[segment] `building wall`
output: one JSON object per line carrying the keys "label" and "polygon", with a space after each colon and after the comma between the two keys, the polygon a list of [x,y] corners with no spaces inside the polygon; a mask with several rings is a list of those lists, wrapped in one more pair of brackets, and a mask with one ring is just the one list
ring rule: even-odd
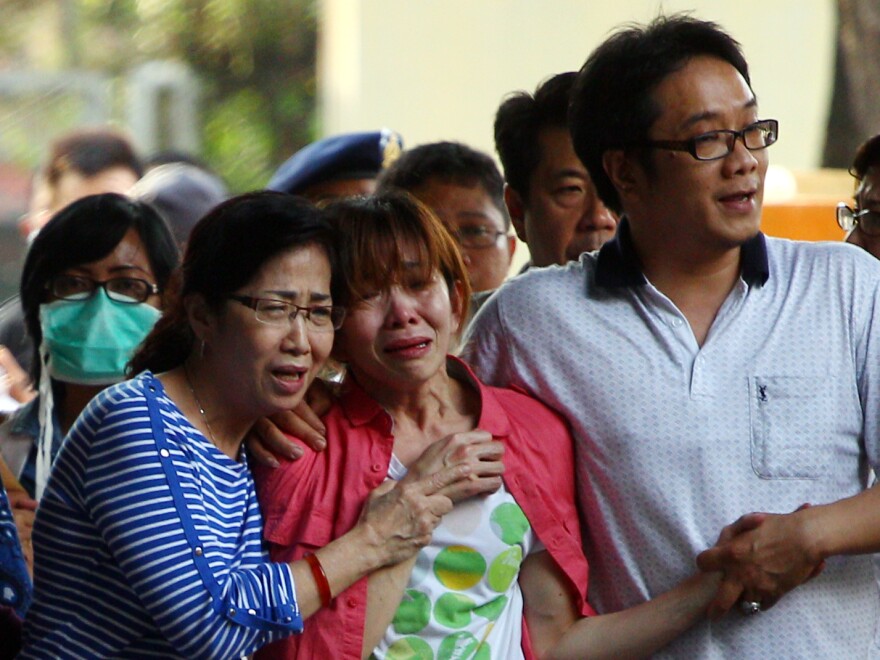
{"label": "building wall", "polygon": [[[649,21],[661,9],[666,13],[690,11],[697,17],[718,22],[743,44],[762,116],[780,120],[780,141],[772,147],[771,162],[799,172],[820,166],[834,65],[836,17],[834,0],[663,0],[343,0],[321,0],[318,64],[320,125],[324,134],[389,127],[402,133],[407,147],[444,139],[461,141],[494,155],[492,124],[497,106],[508,92],[523,89],[531,91],[550,74],[580,68],[592,49],[621,23]],[[831,199],[827,213],[819,213],[814,234],[790,233],[787,226],[776,229],[769,206],[764,229],[772,234],[801,238],[838,238]],[[768,199],[776,199],[790,176],[775,170],[768,186]],[[515,274],[528,257],[527,248],[520,244],[510,271]],[[849,181],[840,188],[838,199],[849,199]]]}
{"label": "building wall", "polygon": [[819,166],[833,72],[835,16],[834,0],[691,0],[687,2],[672,0],[432,0],[321,0],[321,43],[319,51],[320,114],[322,130],[326,134],[388,126],[401,132],[409,146],[442,139],[456,139],[493,153],[492,122],[496,107],[507,92],[520,89],[531,90],[549,74],[579,68],[591,50],[616,26],[625,22],[650,20],[661,6],[666,13],[692,9],[695,16],[719,22],[741,42],[752,70],[753,88],[758,96],[762,115],[780,119],[780,142],[773,147],[772,162],[798,170]]}

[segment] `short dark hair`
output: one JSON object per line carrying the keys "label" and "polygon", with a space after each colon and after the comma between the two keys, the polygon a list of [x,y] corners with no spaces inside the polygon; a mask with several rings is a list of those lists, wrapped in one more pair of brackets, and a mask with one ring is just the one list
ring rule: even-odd
{"label": "short dark hair", "polygon": [[509,227],[510,221],[504,200],[504,180],[494,161],[489,155],[458,142],[441,141],[422,145],[409,150],[405,150],[391,166],[380,174],[377,187],[377,193],[394,189],[412,192],[431,180],[439,180],[443,182],[468,187],[479,185],[484,189],[504,218],[505,227]]}
{"label": "short dark hair", "polygon": [[524,200],[528,199],[531,177],[540,162],[541,154],[538,138],[541,131],[548,128],[568,129],[567,120],[570,93],[577,74],[573,71],[555,75],[541,83],[532,95],[524,91],[515,92],[508,96],[499,107],[494,122],[494,134],[495,146],[502,164],[506,181]]}
{"label": "short dark hair", "polygon": [[195,340],[184,305],[185,298],[190,294],[199,293],[212,309],[219,310],[231,294],[252,280],[267,261],[288,250],[313,245],[323,248],[331,262],[331,269],[335,271],[334,235],[322,212],[305,199],[279,192],[261,191],[233,197],[217,206],[195,225],[188,242],[178,281],[164,301],[163,314],[129,364],[127,371],[131,376],[147,368],[157,373],[173,369],[184,362],[192,350]]}
{"label": "short dark hair", "polygon": [[[572,93],[569,114],[569,124],[575,151],[587,169],[604,204],[618,213],[622,212],[619,196],[602,165],[604,151],[629,147],[647,139],[649,130],[662,111],[652,99],[652,93],[661,81],[687,64],[695,56],[711,56],[730,63],[750,86],[748,66],[741,51],[740,44],[715,23],[696,19],[685,14],[657,17],[648,25],[630,25],[610,37],[591,54],[579,72]],[[643,163],[650,169],[650,161],[645,153]]]}
{"label": "short dark hair", "polygon": [[452,295],[457,282],[462,288],[462,319],[466,318],[471,290],[467,270],[456,241],[435,214],[425,205],[408,193],[397,190],[390,190],[367,197],[342,198],[331,202],[325,207],[329,220],[337,230],[341,276],[339,298],[342,305],[347,306],[364,297],[366,291],[387,290],[394,284],[406,280],[408,249],[415,249],[419,255],[420,276],[427,277],[436,270],[442,275]]}
{"label": "short dark hair", "polygon": [[[112,252],[131,228],[136,231],[144,245],[148,261],[161,291],[165,291],[172,274],[179,261],[179,251],[170,229],[164,219],[149,205],[114,193],[87,196],[74,202],[57,213],[39,232],[28,250],[23,269],[20,288],[20,295],[27,331],[33,341],[36,354],[42,341],[42,334],[39,317],[39,308],[48,298],[47,287],[52,278],[70,268],[100,260]],[[39,382],[41,360],[35,355],[32,365],[34,382]]]}
{"label": "short dark hair", "polygon": [[123,133],[109,128],[89,128],[75,131],[61,137],[51,144],[49,157],[43,169],[43,176],[50,185],[55,185],[65,172],[74,171],[85,177],[91,177],[114,167],[126,167],[139,179],[143,174],[143,166],[130,141]]}
{"label": "short dark hair", "polygon": [[870,167],[880,164],[880,133],[873,136],[860,145],[857,151],[852,164],[849,170],[850,174],[856,178],[860,183]]}

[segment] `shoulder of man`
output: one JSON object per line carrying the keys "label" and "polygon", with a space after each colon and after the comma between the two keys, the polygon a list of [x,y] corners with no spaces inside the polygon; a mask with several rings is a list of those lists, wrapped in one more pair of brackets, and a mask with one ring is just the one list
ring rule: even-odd
{"label": "shoulder of man", "polygon": [[535,304],[543,300],[550,302],[561,295],[570,294],[581,296],[592,286],[597,253],[584,253],[578,260],[569,262],[563,265],[555,265],[538,268],[534,267],[504,282],[500,288],[496,290],[497,295],[487,301],[486,305],[497,304],[504,306],[512,304]]}
{"label": "shoulder of man", "polygon": [[849,276],[855,278],[865,278],[871,280],[880,278],[880,260],[859,247],[843,242],[824,241],[820,242],[799,241],[780,238],[766,237],[768,260],[771,270],[771,277],[773,271],[788,271],[792,276],[805,278],[813,275],[812,268],[823,268],[830,274],[838,276]]}

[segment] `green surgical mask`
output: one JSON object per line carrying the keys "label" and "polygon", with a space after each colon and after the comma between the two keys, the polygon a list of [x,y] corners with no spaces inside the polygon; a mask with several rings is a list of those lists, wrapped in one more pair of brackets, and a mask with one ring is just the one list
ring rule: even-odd
{"label": "green surgical mask", "polygon": [[159,310],[145,303],[131,304],[117,302],[109,298],[103,288],[99,289],[87,300],[57,300],[40,306],[40,319],[44,347],[48,355],[47,373],[57,380],[74,384],[107,385],[123,380],[126,365],[139,345],[146,337],[160,316]]}

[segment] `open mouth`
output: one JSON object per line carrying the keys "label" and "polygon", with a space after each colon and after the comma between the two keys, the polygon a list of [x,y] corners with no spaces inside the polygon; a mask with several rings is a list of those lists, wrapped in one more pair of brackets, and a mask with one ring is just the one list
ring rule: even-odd
{"label": "open mouth", "polygon": [[750,214],[754,212],[757,204],[756,199],[756,191],[754,189],[741,191],[718,197],[718,203],[729,212],[739,214]]}
{"label": "open mouth", "polygon": [[392,342],[385,346],[384,352],[388,354],[412,354],[419,353],[427,349],[431,344],[431,340],[426,338],[411,338]]}
{"label": "open mouth", "polygon": [[308,372],[307,367],[286,366],[278,367],[272,370],[272,374],[279,380],[286,383],[298,383],[302,381]]}
{"label": "open mouth", "polygon": [[744,191],[721,197],[720,200],[725,203],[743,203],[751,201],[755,195],[754,191]]}

